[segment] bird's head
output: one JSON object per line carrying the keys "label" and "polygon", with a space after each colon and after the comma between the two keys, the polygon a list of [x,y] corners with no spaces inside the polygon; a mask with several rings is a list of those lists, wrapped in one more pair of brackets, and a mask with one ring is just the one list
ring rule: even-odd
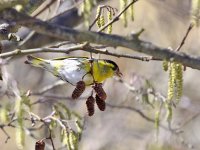
{"label": "bird's head", "polygon": [[115,75],[119,77],[122,77],[122,73],[121,73],[119,68],[117,64],[114,62],[110,60],[105,60],[106,62],[110,64],[110,66],[114,72],[114,76]]}

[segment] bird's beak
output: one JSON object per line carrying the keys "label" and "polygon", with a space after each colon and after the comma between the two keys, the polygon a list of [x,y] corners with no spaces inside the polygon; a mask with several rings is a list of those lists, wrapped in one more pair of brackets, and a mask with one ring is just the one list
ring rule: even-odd
{"label": "bird's beak", "polygon": [[118,72],[117,70],[116,75],[121,78],[123,75],[119,70]]}

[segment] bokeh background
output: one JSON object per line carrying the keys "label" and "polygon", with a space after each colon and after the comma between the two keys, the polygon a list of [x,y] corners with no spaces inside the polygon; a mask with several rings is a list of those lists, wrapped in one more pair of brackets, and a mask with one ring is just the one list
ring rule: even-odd
{"label": "bokeh background", "polygon": [[[34,112],[42,117],[50,114],[52,110],[51,105],[56,101],[61,101],[67,105],[70,109],[76,111],[84,118],[85,122],[83,133],[80,142],[79,149],[84,150],[177,150],[200,149],[200,128],[199,126],[200,120],[199,116],[200,112],[199,108],[200,104],[199,100],[200,94],[199,90],[200,84],[199,79],[200,71],[188,68],[184,72],[184,81],[183,96],[179,104],[174,109],[174,113],[172,121],[172,128],[179,128],[182,132],[175,134],[169,130],[160,127],[158,136],[156,139],[156,130],[153,122],[146,119],[134,110],[139,110],[149,117],[153,119],[157,110],[157,104],[155,108],[144,102],[140,93],[130,91],[125,84],[120,82],[115,79],[108,79],[104,84],[104,88],[108,96],[106,101],[108,104],[105,112],[101,112],[96,108],[94,116],[88,118],[85,104],[85,100],[70,101],[57,98],[45,98],[49,103],[39,104],[34,107]],[[146,29],[139,38],[153,43],[162,47],[170,47],[175,49],[180,43],[185,34],[188,27],[191,21],[191,0],[140,0],[134,5],[135,19],[133,22],[129,19],[127,28],[125,28],[121,20],[113,24],[113,33],[119,35],[126,36],[133,32],[137,32],[142,28]],[[123,80],[134,88],[139,89],[148,89],[146,82],[148,80],[155,91],[165,96],[167,92],[168,73],[162,70],[162,62],[158,61],[142,61],[123,58],[118,58],[110,56],[100,55],[101,58],[107,58],[116,62],[119,66],[123,75]],[[17,82],[20,91],[25,91],[29,90],[36,91],[59,80],[47,72],[24,64],[26,57],[19,57],[11,60],[6,67],[7,71]],[[200,44],[199,39],[199,27],[194,27],[189,35],[181,51],[198,57]],[[59,95],[65,97],[70,96],[74,87],[68,84],[64,84],[49,91],[45,94]],[[2,139],[0,144],[2,149],[16,149],[14,129],[10,128],[6,128],[11,137],[6,145]],[[33,40],[29,40],[23,48],[28,48],[39,47],[42,45],[52,44],[52,40],[42,42],[38,34]],[[131,50],[119,47],[118,49],[106,48],[110,51],[140,56],[144,56]],[[27,135],[25,149],[30,150],[34,149],[35,140]],[[100,1],[99,4],[112,6],[119,9],[119,0]],[[45,13],[39,16],[41,18],[45,20],[52,17],[52,11],[56,4],[55,4]],[[37,54],[36,56],[47,58],[53,58],[67,55],[61,54]],[[77,26],[73,27],[82,30],[88,30],[84,25],[84,21],[80,18],[77,22]],[[68,54],[71,56],[89,56],[89,54],[84,52],[79,51]],[[165,111],[164,108],[161,114],[161,124],[167,127],[167,122],[165,118]],[[90,23],[94,20],[96,13],[96,7],[94,7],[91,14]],[[36,101],[39,97],[35,96],[31,96],[32,101]],[[55,139],[55,146],[59,147],[59,140]],[[5,139],[4,133],[0,132],[0,138]],[[71,6],[64,5],[60,9],[65,9]],[[83,94],[86,95],[90,92],[90,88]],[[40,137],[45,133],[36,133]],[[2,102],[7,101],[4,95]],[[71,22],[71,20],[63,20],[63,22]],[[92,55],[98,59],[99,55]],[[98,30],[95,26],[92,30]],[[80,9],[80,5],[76,6]],[[116,106],[124,106],[122,107],[114,107]]]}

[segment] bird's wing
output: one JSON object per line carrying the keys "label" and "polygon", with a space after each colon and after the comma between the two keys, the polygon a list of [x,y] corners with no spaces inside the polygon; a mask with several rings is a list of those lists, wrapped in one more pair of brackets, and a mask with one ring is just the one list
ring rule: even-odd
{"label": "bird's wing", "polygon": [[79,59],[88,59],[88,57],[77,57],[69,56],[67,57],[62,57],[51,59],[52,60],[59,60],[72,59],[74,60]]}

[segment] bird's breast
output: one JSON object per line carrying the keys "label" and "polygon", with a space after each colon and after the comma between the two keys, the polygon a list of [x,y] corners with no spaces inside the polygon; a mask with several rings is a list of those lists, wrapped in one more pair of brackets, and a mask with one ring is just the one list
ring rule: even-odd
{"label": "bird's breast", "polygon": [[72,60],[71,61],[65,62],[65,64],[61,68],[59,72],[60,75],[63,80],[68,82],[72,84],[72,85],[76,85],[76,83],[83,80],[86,84],[86,85],[90,85],[93,81],[92,75],[88,74],[88,70],[84,65],[79,62]]}

